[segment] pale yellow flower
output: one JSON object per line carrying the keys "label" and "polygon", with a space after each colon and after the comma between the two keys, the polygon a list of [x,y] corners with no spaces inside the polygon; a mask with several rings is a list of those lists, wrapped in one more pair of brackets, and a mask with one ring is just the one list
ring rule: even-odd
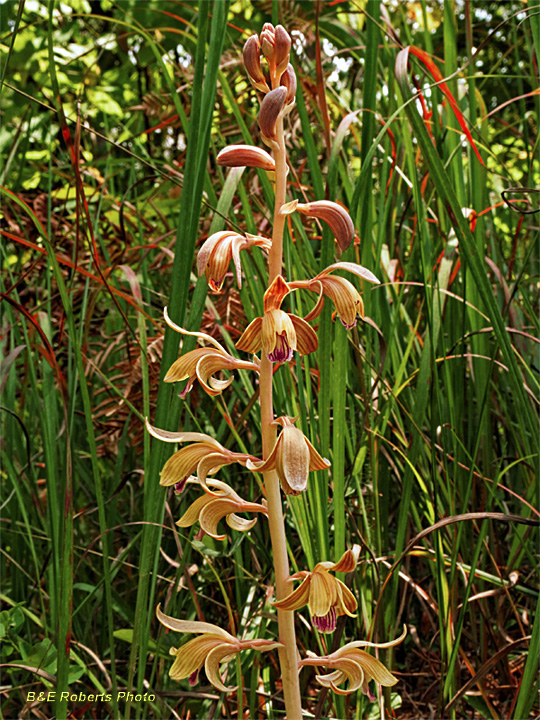
{"label": "pale yellow flower", "polygon": [[306,321],[292,314],[286,313],[280,309],[281,302],[289,291],[289,286],[282,277],[278,276],[264,295],[264,316],[255,319],[250,324],[236,344],[236,348],[244,352],[256,353],[262,348],[263,352],[271,362],[283,363],[292,359],[293,352],[297,351],[302,355],[310,353],[317,349],[318,342],[316,333]]}
{"label": "pale yellow flower", "polygon": [[321,632],[333,632],[335,629],[337,617],[344,614],[353,617],[357,606],[357,602],[350,590],[342,581],[332,576],[329,572],[351,572],[356,566],[356,561],[352,552],[348,549],[337,563],[325,562],[318,563],[311,572],[301,571],[291,576],[291,579],[302,579],[301,585],[285,598],[272,604],[278,609],[293,611],[302,607],[307,604],[309,608],[313,625]]}
{"label": "pale yellow flower", "polygon": [[180,520],[176,524],[180,527],[190,527],[198,521],[202,530],[209,535],[219,540],[225,539],[225,535],[217,533],[217,525],[224,516],[227,523],[232,529],[243,532],[250,530],[257,523],[257,518],[247,520],[234,514],[238,512],[257,512],[267,515],[267,509],[265,501],[261,504],[245,501],[226,483],[213,479],[207,479],[207,485],[215,488],[212,493],[206,492],[191,504]]}
{"label": "pale yellow flower", "polygon": [[171,321],[165,307],[164,316],[167,324],[181,334],[197,337],[211,343],[212,347],[197,348],[180,357],[169,369],[163,382],[178,382],[189,379],[185,389],[180,393],[180,397],[185,397],[192,387],[197,378],[204,390],[210,395],[214,396],[219,394],[233,382],[233,378],[222,380],[213,377],[214,373],[225,370],[245,369],[259,371],[259,362],[256,357],[253,362],[241,360],[232,356],[213,338],[208,334],[188,331],[180,327]]}
{"label": "pale yellow flower", "polygon": [[204,273],[212,290],[220,292],[231,260],[234,261],[236,275],[238,286],[241,287],[241,272],[240,251],[253,246],[257,246],[267,250],[271,247],[271,241],[262,237],[248,235],[244,236],[232,231],[220,231],[209,237],[202,245],[197,256],[197,264],[199,277]]}
{"label": "pale yellow flower", "polygon": [[348,279],[337,276],[329,276],[335,270],[346,270],[369,282],[378,284],[379,280],[367,269],[355,263],[347,262],[338,262],[329,266],[312,279],[308,280],[290,282],[288,287],[292,290],[299,289],[307,289],[313,292],[318,292],[319,296],[316,304],[312,311],[305,317],[305,321],[311,321],[320,314],[324,305],[324,296],[329,297],[335,305],[337,313],[343,325],[348,329],[355,327],[358,317],[364,318],[364,305],[361,295]]}
{"label": "pale yellow flower", "polygon": [[230,662],[237,653],[246,649],[250,649],[263,652],[282,647],[280,643],[260,639],[250,640],[239,640],[224,630],[215,625],[203,622],[178,620],[163,613],[158,605],[156,609],[156,615],[160,623],[171,630],[183,633],[195,633],[199,636],[189,641],[177,649],[171,647],[170,654],[176,657],[168,674],[175,680],[182,680],[188,678],[190,685],[196,685],[200,671],[204,667],[209,682],[221,692],[233,692],[237,688],[224,686],[219,670],[220,663]]}
{"label": "pale yellow flower", "polygon": [[195,472],[199,482],[208,493],[212,492],[206,485],[207,476],[216,472],[222,467],[234,463],[239,463],[245,466],[248,460],[257,460],[257,458],[246,454],[229,451],[213,438],[203,433],[193,432],[172,432],[155,428],[146,419],[146,427],[149,433],[154,437],[165,442],[176,443],[192,442],[169,457],[161,472],[160,481],[161,486],[169,486],[176,485],[176,491],[181,492],[190,476]]}
{"label": "pale yellow flower", "polygon": [[270,454],[266,460],[254,461],[250,458],[246,464],[248,469],[263,473],[274,469],[279,477],[283,491],[287,494],[296,495],[306,490],[309,471],[326,469],[331,466],[329,461],[321,457],[310,442],[288,417],[280,417],[274,422],[283,428]]}
{"label": "pale yellow flower", "polygon": [[[320,657],[309,651],[307,653],[308,657],[300,660],[299,667],[310,666],[324,666],[333,670],[325,675],[316,675],[317,682],[323,686],[331,689],[338,694],[347,695],[360,689],[372,699],[375,699],[369,689],[369,683],[373,680],[380,685],[390,687],[399,682],[380,661],[360,648],[364,647],[387,648],[395,646],[403,640],[406,635],[406,628],[402,635],[395,640],[388,643],[373,643],[366,641],[351,642],[329,655]],[[348,681],[348,688],[342,688],[338,686]]]}

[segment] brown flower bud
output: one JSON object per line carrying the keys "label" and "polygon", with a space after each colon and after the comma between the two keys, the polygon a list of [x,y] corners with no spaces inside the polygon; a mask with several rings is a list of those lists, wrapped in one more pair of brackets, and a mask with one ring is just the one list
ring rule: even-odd
{"label": "brown flower bud", "polygon": [[334,234],[342,251],[346,250],[351,243],[354,237],[354,225],[348,213],[343,207],[332,201],[321,200],[312,202],[305,204],[298,204],[296,210],[305,215],[321,219],[328,225]]}
{"label": "brown flower bud", "polygon": [[265,23],[262,30],[261,35],[261,43],[262,51],[264,55],[269,62],[273,60],[275,55],[275,29],[271,23]]}
{"label": "brown flower bud", "polygon": [[274,59],[276,64],[276,76],[280,77],[287,67],[289,59],[291,44],[291,38],[283,26],[279,25],[276,26],[274,35],[275,39],[275,55]]}
{"label": "brown flower bud", "polygon": [[275,163],[272,157],[263,149],[247,145],[232,145],[221,150],[217,157],[217,161],[218,165],[229,167],[258,167],[267,171],[275,171]]}
{"label": "brown flower bud", "polygon": [[286,87],[287,90],[286,103],[289,104],[293,102],[295,98],[297,83],[296,75],[293,68],[290,62],[281,76],[280,85]]}
{"label": "brown flower bud", "polygon": [[243,51],[243,61],[250,80],[255,88],[263,92],[268,92],[269,88],[260,64],[260,45],[258,36],[255,34],[246,41]]}
{"label": "brown flower bud", "polygon": [[287,93],[287,89],[281,86],[269,92],[262,101],[258,119],[261,132],[264,138],[272,140],[276,137],[276,125],[277,121],[286,99]]}

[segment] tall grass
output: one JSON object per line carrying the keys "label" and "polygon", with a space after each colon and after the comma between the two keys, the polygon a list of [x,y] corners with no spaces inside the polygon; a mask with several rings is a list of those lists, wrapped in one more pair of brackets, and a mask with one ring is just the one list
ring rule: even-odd
{"label": "tall grass", "polygon": [[[282,717],[280,681],[270,657],[245,656],[229,671],[238,693],[222,697],[204,683],[193,690],[168,679],[170,637],[158,630],[153,611],[159,601],[177,616],[214,622],[254,636],[274,636],[269,532],[261,520],[251,532],[219,542],[175,527],[186,504],[157,485],[165,451],[142,432],[145,415],[162,428],[205,431],[230,448],[258,452],[257,385],[244,373],[216,403],[194,388],[184,402],[159,379],[178,354],[178,336],[165,330],[161,317],[165,304],[174,322],[215,334],[231,352],[244,326],[258,315],[265,271],[258,248],[243,258],[244,285],[225,302],[194,277],[193,256],[199,242],[224,226],[266,235],[274,189],[262,171],[224,173],[214,162],[219,149],[234,142],[254,143],[256,106],[238,61],[243,40],[270,19],[300,33],[294,61],[300,84],[291,122],[290,198],[327,198],[344,203],[355,220],[358,239],[343,258],[368,266],[382,285],[362,289],[368,320],[347,334],[327,306],[319,319],[319,352],[279,369],[275,377],[275,402],[332,462],[331,474],[313,474],[305,497],[291,498],[286,512],[291,567],[302,570],[358,544],[361,564],[349,582],[359,601],[359,615],[326,641],[298,622],[300,647],[329,651],[347,639],[389,640],[405,622],[409,638],[386,660],[400,681],[384,698],[384,712],[400,717],[534,718],[540,624],[538,606],[538,215],[524,212],[538,208],[538,17],[533,6],[520,3],[367,3],[130,2],[97,5],[5,4],[3,33],[2,212],[2,614],[2,717],[234,717]],[[288,279],[305,279],[336,259],[333,237],[312,221],[292,215],[285,266]],[[307,669],[300,675],[305,708],[318,717],[379,717],[381,710],[361,694],[342,700],[319,690]],[[258,485],[251,472],[223,469],[220,477],[235,486]],[[299,293],[292,311],[306,315],[312,305]],[[154,700],[129,700],[127,692],[153,695]],[[505,187],[532,191],[503,195]],[[60,699],[63,691],[87,699]]]}

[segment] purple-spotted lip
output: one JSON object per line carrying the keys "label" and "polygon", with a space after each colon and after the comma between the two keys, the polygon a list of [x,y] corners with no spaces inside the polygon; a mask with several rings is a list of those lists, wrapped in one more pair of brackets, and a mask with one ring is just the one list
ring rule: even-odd
{"label": "purple-spotted lip", "polygon": [[351,324],[346,323],[340,316],[340,318],[341,322],[346,329],[349,330],[356,326],[358,321],[358,316],[356,316],[354,322]]}
{"label": "purple-spotted lip", "polygon": [[315,628],[320,632],[324,633],[333,632],[336,626],[337,615],[335,607],[331,607],[329,611],[326,615],[322,616],[318,616],[312,615],[312,623]]}
{"label": "purple-spotted lip", "polygon": [[189,677],[189,681],[188,681],[190,686],[194,686],[196,685],[198,681],[198,677],[200,670],[201,669],[196,669]]}
{"label": "purple-spotted lip", "polygon": [[188,476],[187,476],[181,480],[174,485],[174,491],[175,495],[181,495],[184,490],[186,486],[187,482]]}
{"label": "purple-spotted lip", "polygon": [[268,359],[272,362],[282,363],[290,361],[293,356],[293,352],[288,343],[286,336],[284,334],[278,336],[276,340],[276,344],[272,352],[268,353]]}

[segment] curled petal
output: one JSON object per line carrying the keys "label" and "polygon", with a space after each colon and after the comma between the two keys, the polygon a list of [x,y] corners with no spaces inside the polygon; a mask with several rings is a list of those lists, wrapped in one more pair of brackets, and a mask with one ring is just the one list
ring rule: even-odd
{"label": "curled petal", "polygon": [[235,514],[229,514],[226,518],[227,524],[233,529],[241,532],[245,532],[253,528],[257,521],[257,518],[250,520],[241,517]]}
{"label": "curled petal", "polygon": [[261,104],[259,115],[259,124],[263,138],[273,140],[276,136],[276,125],[287,96],[287,89],[281,86],[270,91],[264,98]]}
{"label": "curled petal", "polygon": [[[364,685],[364,673],[361,665],[351,660],[346,660],[340,663],[339,670],[326,676],[316,676],[316,679],[321,685],[329,687],[338,694],[343,695],[349,694],[358,690]],[[345,689],[338,688],[338,685],[347,680],[349,681],[349,686]]]}
{"label": "curled petal", "polygon": [[180,382],[194,375],[199,360],[207,354],[209,350],[206,348],[198,348],[189,352],[177,359],[169,369],[164,379],[164,382]]}
{"label": "curled petal", "polygon": [[182,516],[175,524],[179,527],[190,527],[198,521],[202,511],[208,504],[212,502],[213,497],[209,495],[202,495],[194,501]]}
{"label": "curled petal", "polygon": [[330,228],[334,234],[342,251],[346,250],[351,243],[354,237],[354,225],[347,211],[341,206],[334,202],[325,200],[311,202],[306,204],[298,204],[297,210],[303,214],[323,220]]}
{"label": "curled petal", "polygon": [[253,146],[245,145],[232,145],[221,150],[217,157],[217,164],[222,166],[233,167],[257,167],[269,171],[275,171],[275,161],[267,152],[262,149]]}
{"label": "curled petal", "polygon": [[364,317],[364,306],[362,298],[354,286],[349,281],[344,278],[338,277],[327,277],[319,281],[323,286],[323,292],[333,301],[337,312],[344,326],[349,329],[355,326],[357,321],[357,316]]}
{"label": "curled petal", "polygon": [[217,470],[222,465],[227,463],[227,456],[220,453],[212,452],[213,446],[202,443],[196,443],[180,449],[169,458],[162,469],[160,477],[160,485],[167,487],[175,484],[193,473],[202,459],[210,455],[216,460],[212,467]]}
{"label": "curled petal", "polygon": [[[169,673],[170,677],[175,680],[179,681],[186,678],[190,678],[190,685],[192,675],[196,678],[200,669],[203,665],[208,654],[217,646],[223,646],[223,639],[218,635],[212,635],[204,634],[191,640],[178,649],[174,651],[175,659]],[[230,645],[227,646],[230,653]]]}
{"label": "curled petal", "polygon": [[360,660],[354,659],[360,664],[361,663],[365,676],[366,682],[373,680],[379,684],[388,687],[395,685],[398,681],[396,677],[392,675],[388,669],[376,658],[361,650],[356,650],[360,655]]}
{"label": "curled petal", "polygon": [[200,512],[199,520],[201,528],[209,535],[219,540],[224,540],[226,536],[217,532],[217,525],[221,519],[227,515],[232,514],[238,507],[238,503],[232,500],[219,498],[215,499],[210,498],[210,502],[204,504]]}
{"label": "curled petal", "polygon": [[219,664],[227,658],[235,654],[235,652],[231,653],[231,648],[224,645],[219,645],[209,652],[204,663],[206,675],[210,683],[219,690],[226,693],[232,692],[236,690],[236,687],[228,687],[224,685],[219,672]]}
{"label": "curled petal", "polygon": [[353,594],[347,586],[339,580],[336,580],[336,587],[338,598],[337,604],[344,613],[350,617],[355,617],[356,615],[355,611],[357,608],[357,601]]}
{"label": "curled petal", "polygon": [[228,642],[236,642],[236,639],[226,631],[215,625],[209,623],[196,621],[188,621],[177,619],[167,615],[161,611],[161,607],[159,603],[156,609],[156,616],[160,623],[166,627],[174,631],[184,633],[208,633],[219,636]]}
{"label": "curled petal", "polygon": [[213,396],[219,394],[231,384],[234,378],[230,378],[225,380],[219,380],[212,377],[213,374],[223,369],[228,363],[215,354],[211,355],[207,353],[198,360],[195,370],[200,383],[208,394]]}
{"label": "curled petal", "polygon": [[164,309],[164,318],[166,322],[171,328],[180,333],[184,335],[193,336],[205,340],[214,346],[217,350],[221,352],[225,355],[227,354],[225,350],[219,343],[216,339],[209,335],[201,332],[189,331],[179,326],[172,321],[169,316],[167,306]]}
{"label": "curled petal", "polygon": [[336,656],[340,656],[347,653],[349,649],[357,648],[370,647],[382,649],[394,647],[403,641],[407,634],[407,629],[405,625],[402,634],[397,638],[391,641],[384,643],[376,643],[368,641],[354,641],[337,650],[334,654]]}

